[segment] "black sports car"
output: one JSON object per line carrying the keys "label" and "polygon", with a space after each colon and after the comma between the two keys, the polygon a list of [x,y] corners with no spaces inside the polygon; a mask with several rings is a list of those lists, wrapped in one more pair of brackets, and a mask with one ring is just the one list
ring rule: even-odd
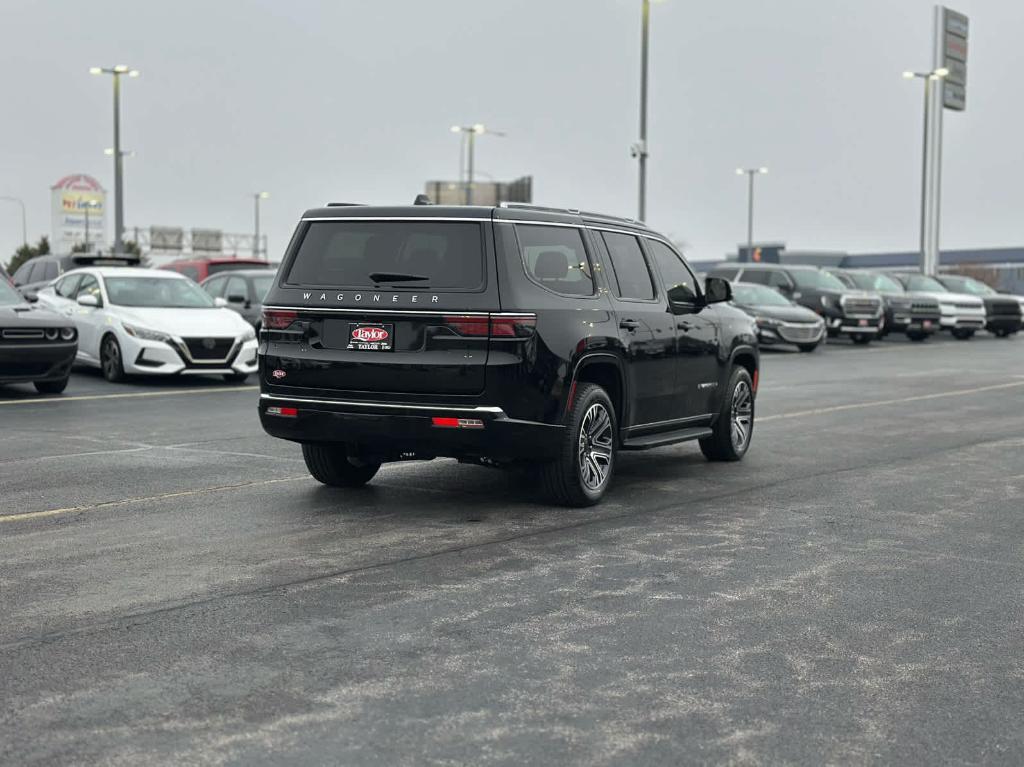
{"label": "black sports car", "polygon": [[57,314],[32,307],[12,286],[0,280],[0,384],[32,382],[39,393],[61,393],[66,387],[71,368],[77,353],[77,331],[71,321]]}
{"label": "black sports car", "polygon": [[733,284],[733,303],[755,318],[758,329],[758,340],[762,345],[793,344],[803,352],[813,352],[821,342],[825,332],[824,321],[818,314],[789,300],[774,289],[758,284],[738,282]]}

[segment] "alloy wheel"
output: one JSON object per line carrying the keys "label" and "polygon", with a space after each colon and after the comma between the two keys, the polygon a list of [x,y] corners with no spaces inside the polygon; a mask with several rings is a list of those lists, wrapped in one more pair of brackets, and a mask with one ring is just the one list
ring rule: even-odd
{"label": "alloy wheel", "polygon": [[104,344],[104,353],[102,356],[102,370],[105,377],[110,381],[117,376],[120,369],[120,350],[118,345],[112,338],[108,338]]}
{"label": "alloy wheel", "polygon": [[737,383],[733,393],[731,412],[731,437],[734,450],[738,453],[742,453],[750,439],[752,429],[753,413],[753,399],[751,390],[749,385],[744,379]]}
{"label": "alloy wheel", "polygon": [[595,403],[589,407],[581,423],[578,445],[578,459],[580,474],[583,484],[590,490],[597,490],[605,483],[610,473],[612,463],[613,441],[612,419],[606,407],[600,403]]}

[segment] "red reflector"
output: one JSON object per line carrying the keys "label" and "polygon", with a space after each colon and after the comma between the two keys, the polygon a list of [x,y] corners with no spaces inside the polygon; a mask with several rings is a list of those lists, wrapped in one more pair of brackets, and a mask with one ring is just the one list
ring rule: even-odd
{"label": "red reflector", "polygon": [[468,428],[473,429],[484,428],[484,424],[482,420],[478,419],[454,418],[448,417],[432,417],[432,426],[439,428]]}
{"label": "red reflector", "polygon": [[266,409],[266,414],[270,415],[286,417],[297,417],[298,413],[297,408],[289,407],[281,407],[273,406]]}
{"label": "red reflector", "polygon": [[288,328],[297,318],[297,311],[264,310],[262,316],[262,323],[265,328],[278,330]]}
{"label": "red reflector", "polygon": [[758,388],[759,378],[759,370],[755,370],[752,381],[753,387],[754,392],[756,393]]}

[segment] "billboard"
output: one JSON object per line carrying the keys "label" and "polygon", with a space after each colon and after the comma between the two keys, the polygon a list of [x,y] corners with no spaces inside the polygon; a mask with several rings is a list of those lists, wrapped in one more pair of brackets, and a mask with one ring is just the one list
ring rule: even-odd
{"label": "billboard", "polygon": [[107,244],[105,222],[106,192],[95,178],[84,174],[74,174],[63,177],[51,188],[51,249],[57,253],[68,253],[74,245],[85,242],[88,229],[88,242],[93,250],[104,248]]}

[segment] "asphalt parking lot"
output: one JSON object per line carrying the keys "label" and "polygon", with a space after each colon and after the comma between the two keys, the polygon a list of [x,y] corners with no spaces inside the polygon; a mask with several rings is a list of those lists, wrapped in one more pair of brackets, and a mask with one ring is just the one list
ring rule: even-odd
{"label": "asphalt parking lot", "polygon": [[707,464],[695,444],[621,456],[615,488],[599,508],[566,511],[540,502],[524,476],[446,462],[386,466],[371,485],[357,492],[326,489],[308,477],[297,447],[263,436],[255,416],[255,388],[198,380],[107,385],[96,373],[77,372],[63,397],[41,398],[28,387],[0,388],[0,761],[5,764],[109,763],[345,764],[1022,763],[1024,754],[1024,338],[998,340],[984,334],[971,341],[887,342],[864,348],[837,343],[813,355],[765,352],[753,448],[742,464]]}

